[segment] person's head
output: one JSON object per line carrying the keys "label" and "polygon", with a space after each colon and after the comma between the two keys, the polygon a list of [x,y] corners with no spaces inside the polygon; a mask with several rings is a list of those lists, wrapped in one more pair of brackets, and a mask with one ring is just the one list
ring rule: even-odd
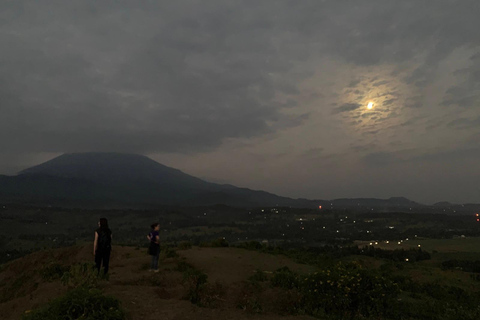
{"label": "person's head", "polygon": [[103,229],[107,229],[108,227],[108,222],[106,218],[100,218],[99,221],[99,227]]}
{"label": "person's head", "polygon": [[159,223],[154,223],[151,225],[151,229],[155,231],[159,231],[160,226]]}

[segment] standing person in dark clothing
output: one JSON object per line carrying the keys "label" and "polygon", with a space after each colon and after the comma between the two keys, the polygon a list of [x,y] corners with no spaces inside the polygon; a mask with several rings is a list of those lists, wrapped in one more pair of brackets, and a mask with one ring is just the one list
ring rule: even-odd
{"label": "standing person in dark clothing", "polygon": [[95,261],[98,272],[100,273],[100,268],[103,263],[104,273],[105,276],[108,273],[111,248],[112,233],[108,226],[108,222],[106,218],[101,218],[98,223],[99,227],[95,232],[95,238],[94,242],[93,253],[95,257]]}
{"label": "standing person in dark clothing", "polygon": [[155,223],[151,225],[151,232],[147,235],[147,239],[150,241],[148,253],[152,256],[151,264],[151,268],[150,271],[158,272],[158,262],[159,258],[160,250],[159,231],[160,227],[159,223]]}

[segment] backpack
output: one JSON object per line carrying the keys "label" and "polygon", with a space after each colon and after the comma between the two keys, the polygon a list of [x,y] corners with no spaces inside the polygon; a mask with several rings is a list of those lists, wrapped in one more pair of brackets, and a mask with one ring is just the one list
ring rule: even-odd
{"label": "backpack", "polygon": [[111,249],[111,233],[109,229],[105,230],[100,229],[97,231],[99,235],[98,238],[98,250],[101,251],[107,251]]}

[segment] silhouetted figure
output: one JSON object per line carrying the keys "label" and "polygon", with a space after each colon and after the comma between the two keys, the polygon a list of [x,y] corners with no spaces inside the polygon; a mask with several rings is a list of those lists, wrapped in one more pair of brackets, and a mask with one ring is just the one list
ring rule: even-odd
{"label": "silhouetted figure", "polygon": [[152,256],[151,264],[151,268],[150,271],[158,272],[158,262],[159,258],[160,250],[159,231],[160,227],[159,223],[155,223],[151,225],[151,232],[147,235],[147,239],[150,241],[148,253]]}
{"label": "silhouetted figure", "polygon": [[93,254],[94,252],[96,266],[99,273],[103,263],[104,273],[105,276],[108,273],[111,248],[112,233],[108,226],[108,222],[106,218],[101,218],[98,223],[99,227],[95,232],[94,249]]}

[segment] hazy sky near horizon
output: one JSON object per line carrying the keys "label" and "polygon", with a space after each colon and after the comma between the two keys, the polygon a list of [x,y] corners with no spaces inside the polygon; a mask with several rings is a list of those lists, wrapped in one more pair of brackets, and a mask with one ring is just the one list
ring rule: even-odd
{"label": "hazy sky near horizon", "polygon": [[406,0],[325,1],[313,0],[232,1],[226,0],[192,1],[0,1],[0,173],[8,175],[66,152],[108,151],[145,154],[162,163],[207,180],[269,191],[283,196],[323,199],[346,197],[376,197],[405,196],[418,202],[431,203],[438,201],[480,202],[480,62],[480,0],[436,1]]}

